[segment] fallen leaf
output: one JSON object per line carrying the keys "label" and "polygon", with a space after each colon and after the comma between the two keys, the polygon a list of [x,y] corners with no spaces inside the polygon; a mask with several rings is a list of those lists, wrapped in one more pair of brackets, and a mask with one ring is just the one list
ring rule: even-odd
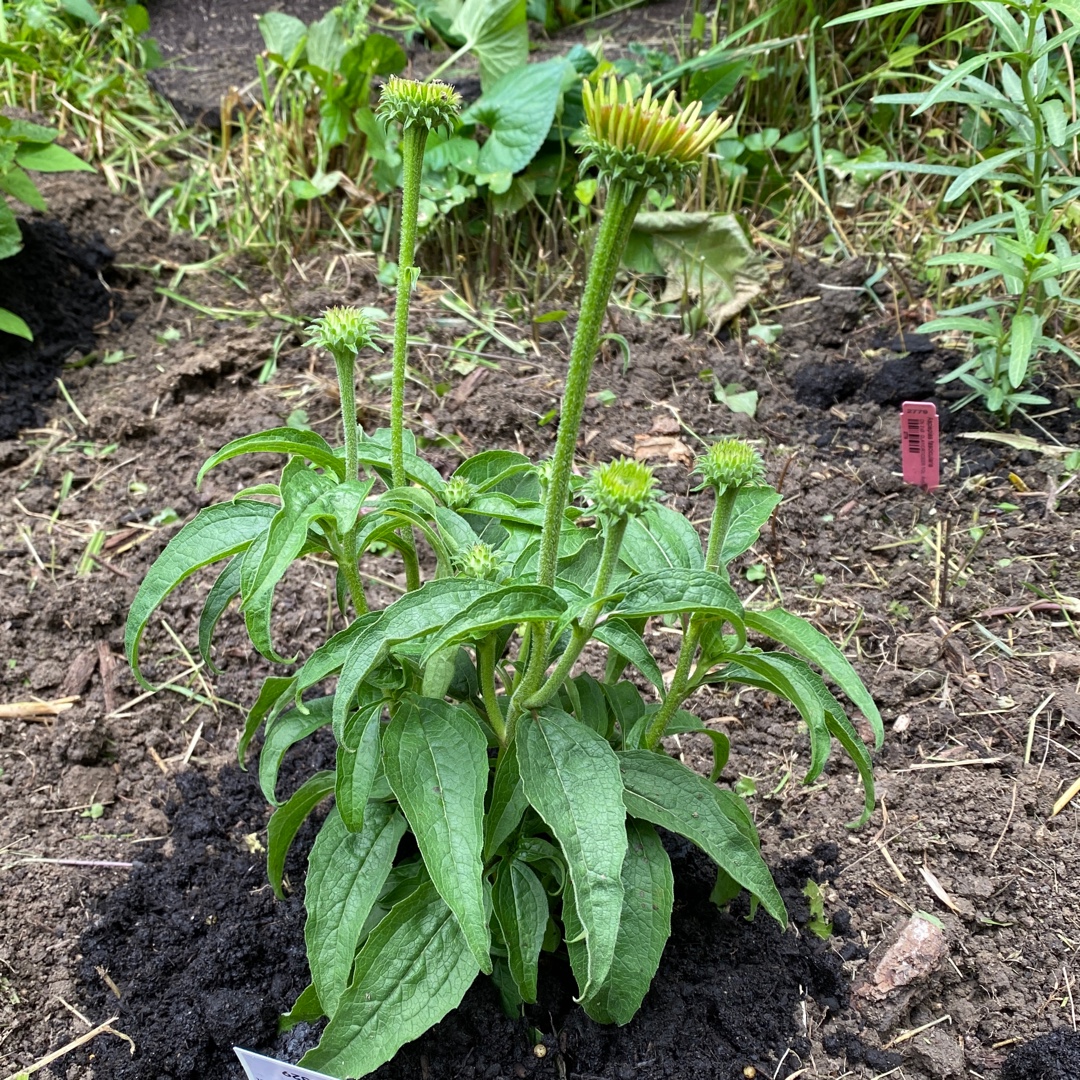
{"label": "fallen leaf", "polygon": [[643,461],[665,460],[691,466],[694,461],[694,455],[690,448],[677,437],[665,435],[635,435],[633,455],[636,460]]}

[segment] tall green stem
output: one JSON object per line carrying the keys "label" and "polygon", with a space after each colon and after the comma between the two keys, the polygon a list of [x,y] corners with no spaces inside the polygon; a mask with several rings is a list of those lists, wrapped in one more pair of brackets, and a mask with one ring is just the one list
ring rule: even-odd
{"label": "tall green stem", "polygon": [[[555,581],[562,521],[567,502],[574,455],[591,371],[599,345],[600,336],[616,274],[637,213],[645,194],[645,187],[619,182],[611,186],[591,261],[568,367],[555,450],[547,490],[538,564],[538,583],[551,587]],[[513,696],[509,712],[511,730],[522,707],[539,689],[546,669],[550,629],[549,624],[538,624],[530,636],[530,649],[525,673]]]}
{"label": "tall green stem", "polygon": [[406,482],[403,445],[404,389],[408,347],[407,343],[411,294],[415,282],[414,263],[421,177],[427,134],[426,127],[415,125],[404,128],[400,149],[403,167],[402,198],[394,336],[391,411],[391,466],[393,487],[404,486]]}
{"label": "tall green stem", "polygon": [[350,480],[358,480],[358,438],[355,397],[355,356],[335,353],[334,358],[339,388],[339,394],[346,458],[346,466],[345,479]]}

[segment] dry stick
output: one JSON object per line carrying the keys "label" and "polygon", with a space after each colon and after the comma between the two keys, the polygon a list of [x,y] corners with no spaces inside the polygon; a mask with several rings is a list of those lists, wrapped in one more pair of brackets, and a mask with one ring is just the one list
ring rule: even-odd
{"label": "dry stick", "polygon": [[81,699],[77,695],[48,701],[29,701],[0,704],[0,719],[30,719],[56,716],[72,708],[72,706]]}
{"label": "dry stick", "polygon": [[1018,787],[1018,783],[1014,781],[1010,810],[1005,824],[996,842],[989,855],[989,862],[993,864],[1000,846],[1009,828],[1015,809]]}
{"label": "dry stick", "polygon": [[110,1033],[130,1043],[132,1055],[135,1051],[135,1045],[129,1036],[115,1030],[110,1025],[120,1018],[116,1015],[70,1042],[63,1047],[49,1054],[27,1067],[9,1075],[5,1080],[18,1080],[23,1076],[28,1076],[44,1068],[103,1033]]}

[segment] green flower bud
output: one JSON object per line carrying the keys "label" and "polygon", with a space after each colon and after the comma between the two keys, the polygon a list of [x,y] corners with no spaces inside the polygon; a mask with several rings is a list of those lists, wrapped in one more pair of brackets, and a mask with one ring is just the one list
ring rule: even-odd
{"label": "green flower bud", "polygon": [[500,577],[502,559],[498,553],[485,543],[477,542],[463,552],[458,555],[458,562],[461,574],[466,577],[483,580],[496,580]]}
{"label": "green flower bud", "polygon": [[702,119],[700,100],[677,112],[674,91],[662,103],[653,99],[651,87],[647,85],[643,96],[635,102],[629,81],[619,82],[613,74],[593,88],[587,80],[582,86],[586,123],[583,144],[586,154],[582,169],[594,164],[607,182],[623,181],[652,188],[667,189],[695,173],[706,150],[731,123],[731,118],[721,119],[714,114]]}
{"label": "green flower bud", "polygon": [[732,438],[722,440],[709,447],[708,451],[697,458],[695,471],[703,477],[705,486],[714,488],[718,495],[732,488],[761,485],[764,481],[765,473],[764,464],[759,452],[744,440]]}
{"label": "green flower bud", "polygon": [[362,349],[375,347],[373,337],[376,327],[375,322],[361,310],[351,307],[335,307],[327,310],[306,328],[310,338],[304,344],[326,348],[338,362],[351,362]]}
{"label": "green flower bud", "polygon": [[584,488],[584,494],[598,513],[617,518],[633,517],[644,513],[654,501],[656,482],[651,468],[643,463],[625,458],[620,458],[598,466],[592,472]]}
{"label": "green flower bud", "polygon": [[381,91],[377,114],[385,125],[397,121],[405,130],[416,127],[452,131],[457,125],[462,98],[450,85],[439,81],[421,82],[392,75],[388,78]]}
{"label": "green flower bud", "polygon": [[452,510],[458,510],[468,506],[477,493],[477,487],[465,477],[459,476],[452,476],[445,484],[441,497],[445,506]]}

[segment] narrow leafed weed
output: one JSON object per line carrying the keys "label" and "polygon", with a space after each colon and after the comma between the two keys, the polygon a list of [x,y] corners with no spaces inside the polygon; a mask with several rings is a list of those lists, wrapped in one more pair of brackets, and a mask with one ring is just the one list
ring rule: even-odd
{"label": "narrow leafed weed", "polygon": [[[749,548],[779,502],[755,448],[735,438],[716,442],[696,462],[703,489],[714,505],[705,548],[691,522],[662,503],[650,468],[628,459],[598,465],[583,482],[574,474],[574,450],[611,290],[637,209],[651,189],[662,195],[693,172],[724,124],[608,79],[585,88],[585,150],[597,170],[604,207],[577,321],[553,458],[538,464],[517,452],[485,448],[445,477],[423,458],[402,417],[407,337],[395,333],[392,426],[369,435],[357,426],[352,393],[356,359],[372,348],[372,322],[356,309],[331,309],[311,329],[312,341],[333,355],[339,378],[344,446],[334,446],[310,430],[279,428],[238,439],[211,456],[198,476],[243,453],[277,453],[288,458],[280,476],[203,510],[173,538],[140,586],[126,625],[126,653],[140,681],[139,645],[154,609],[185,579],[207,565],[225,563],[205,599],[198,631],[198,652],[211,670],[213,628],[237,597],[252,642],[263,657],[285,665],[272,616],[275,587],[292,564],[306,555],[336,566],[336,605],[346,624],[289,673],[266,678],[239,740],[241,761],[260,727],[259,784],[275,810],[268,827],[268,873],[280,896],[287,850],[313,808],[334,799],[311,851],[305,887],[306,940],[312,980],[282,1024],[330,1017],[318,1045],[302,1065],[338,1076],[365,1076],[455,1007],[480,971],[492,977],[508,1010],[537,1001],[540,952],[565,948],[587,1013],[600,1022],[629,1022],[649,988],[669,934],[673,899],[672,869],[657,828],[680,833],[709,853],[718,868],[713,900],[725,905],[743,890],[782,925],[787,913],[761,854],[752,815],[740,795],[715,784],[728,758],[728,738],[683,708],[701,686],[750,686],[794,703],[811,741],[807,783],[821,776],[835,739],[853,759],[864,787],[863,823],[874,806],[870,755],[821,673],[839,687],[881,740],[882,718],[841,649],[806,622],[780,609],[747,608],[732,587],[728,566]],[[336,741],[336,763],[281,799],[278,772],[287,750],[325,727]],[[381,544],[402,558],[408,589],[386,608],[372,606],[358,560]],[[664,753],[663,738],[691,732],[712,739],[715,765],[708,780]],[[677,667],[668,683],[646,641],[652,619],[666,619],[681,630]],[[395,82],[388,90],[387,119],[409,126],[408,107],[425,108],[429,88]],[[400,252],[399,331],[415,276],[407,220]],[[589,645],[603,649],[599,678],[581,669]],[[434,570],[422,581],[420,550]],[[417,213],[406,192],[404,215]]]}

